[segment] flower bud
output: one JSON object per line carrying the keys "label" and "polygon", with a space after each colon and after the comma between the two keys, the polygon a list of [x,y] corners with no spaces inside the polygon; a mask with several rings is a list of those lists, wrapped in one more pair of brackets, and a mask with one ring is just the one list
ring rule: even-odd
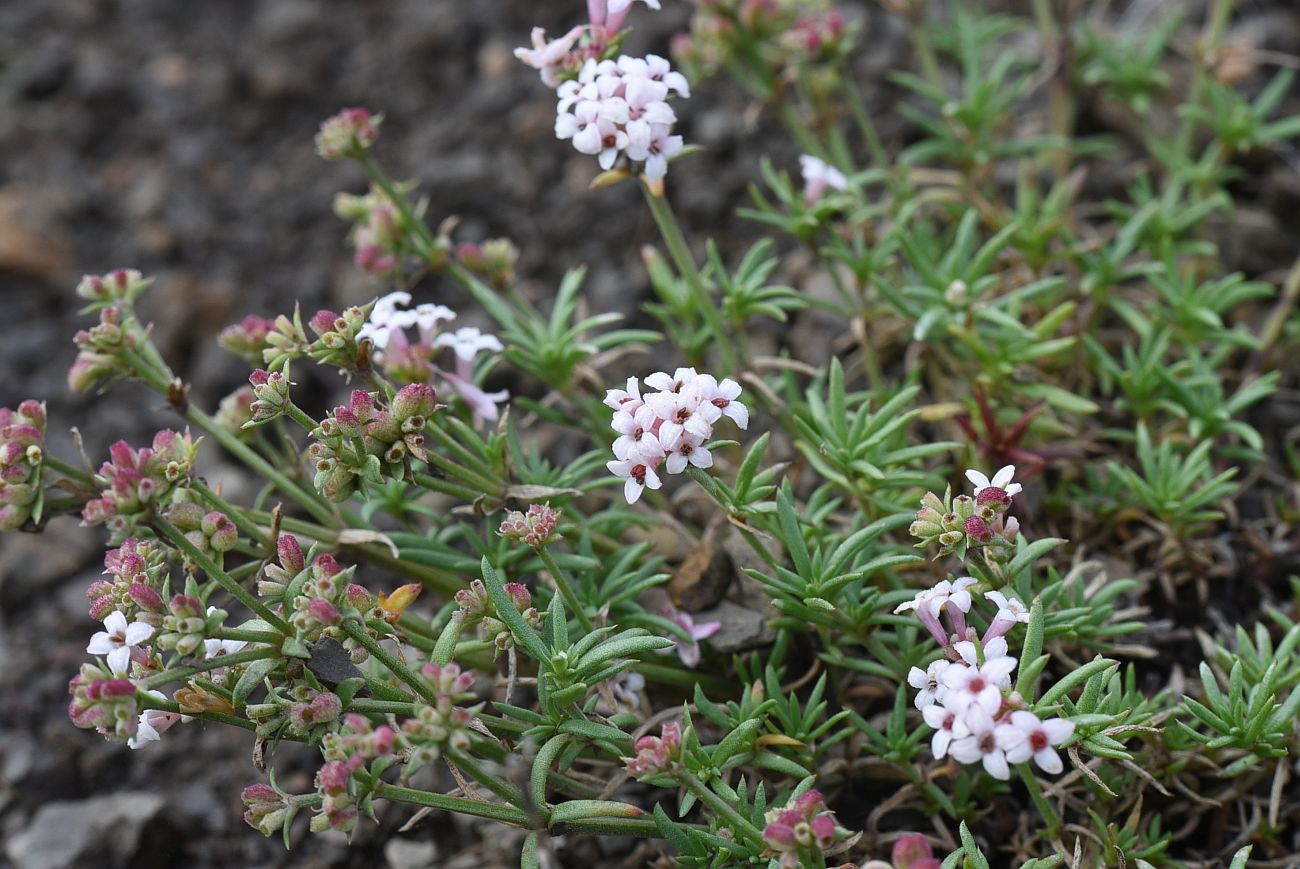
{"label": "flower bud", "polygon": [[326,160],[335,160],[345,158],[358,158],[364,155],[377,138],[382,116],[372,114],[364,108],[348,108],[325,120],[315,138],[318,154]]}

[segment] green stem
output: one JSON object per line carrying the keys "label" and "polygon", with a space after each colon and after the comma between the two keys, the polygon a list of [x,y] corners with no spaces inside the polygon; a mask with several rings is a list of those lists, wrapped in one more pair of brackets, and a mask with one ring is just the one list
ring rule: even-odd
{"label": "green stem", "polygon": [[568,577],[549,551],[544,545],[536,548],[536,552],[550,573],[558,589],[570,611],[574,613],[580,624],[586,633],[592,632],[594,626],[577,595]]}
{"label": "green stem", "polygon": [[499,775],[490,774],[479,766],[476,760],[463,752],[453,748],[448,748],[446,756],[447,760],[503,800],[514,806],[521,806],[524,801],[522,793]]}
{"label": "green stem", "polygon": [[91,486],[95,485],[93,477],[90,473],[69,464],[47,452],[42,454],[42,464],[46,467],[59,473],[66,477]]}
{"label": "green stem", "polygon": [[[413,479],[416,485],[428,490],[452,496],[471,503],[485,493],[427,474],[415,474]],[[428,454],[431,462],[440,466],[442,465],[433,454]]]}
{"label": "green stem", "polygon": [[345,621],[342,625],[343,631],[353,638],[394,675],[413,689],[429,705],[437,706],[437,696],[428,683],[414,673],[370,636],[365,627],[353,621]]}
{"label": "green stem", "polygon": [[732,806],[688,771],[682,771],[679,779],[685,787],[710,809],[736,833],[750,839],[753,844],[763,846],[762,832],[743,816]]}
{"label": "green stem", "polygon": [[141,686],[145,689],[152,689],[175,682],[183,681],[196,675],[216,669],[276,657],[280,654],[278,647],[248,649],[229,655],[222,655],[188,666],[172,668],[150,676]]}
{"label": "green stem", "polygon": [[1061,820],[1044,795],[1028,763],[1016,764],[1016,769],[1039,813],[1046,825],[1049,839],[1055,837],[1061,828]]}
{"label": "green stem", "polygon": [[170,522],[156,515],[153,520],[153,526],[193,560],[196,565],[246,607],[286,636],[292,636],[295,632],[288,622],[275,613],[261,601],[246,590],[226,572],[216,565],[211,558],[196,547],[177,529]]}
{"label": "green stem", "polygon": [[377,786],[374,792],[375,797],[410,803],[444,811],[481,817],[520,827],[526,827],[529,823],[529,817],[524,811],[515,807],[490,803],[397,786],[381,782]]}
{"label": "green stem", "polygon": [[307,414],[291,400],[285,403],[285,413],[307,432],[309,433],[319,428],[319,423],[312,418]]}
{"label": "green stem", "polygon": [[197,719],[236,726],[251,731],[256,731],[256,724],[246,719],[224,713],[209,711],[193,713],[184,713],[178,704],[173,701],[161,700],[153,695],[145,694],[136,694],[139,699],[138,705],[139,709],[153,709],[178,714],[183,714]]}
{"label": "green stem", "polygon": [[282,635],[272,632],[234,628],[228,629],[223,628],[212,638],[227,640],[260,643],[271,645],[278,645],[282,639]]}
{"label": "green stem", "polygon": [[230,518],[241,531],[263,547],[269,546],[270,538],[259,526],[245,515],[244,510],[233,505],[223,499],[199,479],[192,479],[189,488],[197,494],[212,507]]}
{"label": "green stem", "polygon": [[696,304],[708,323],[723,359],[723,376],[734,374],[737,367],[734,348],[726,337],[728,333],[721,312],[715,305],[666,196],[656,195],[643,183],[641,187],[652,214],[671,257],[680,274],[690,287],[696,299]]}
{"label": "green stem", "polygon": [[229,452],[258,474],[272,483],[305,510],[326,526],[337,527],[339,523],[331,510],[314,493],[310,494],[269,463],[242,441],[216,423],[210,416],[191,405],[186,410],[185,417],[212,437]]}

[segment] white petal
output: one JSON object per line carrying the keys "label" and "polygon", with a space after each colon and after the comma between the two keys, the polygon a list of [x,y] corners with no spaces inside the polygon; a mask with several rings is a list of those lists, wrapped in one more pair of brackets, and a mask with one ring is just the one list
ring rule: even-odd
{"label": "white petal", "polygon": [[126,617],[122,612],[115,610],[105,617],[103,621],[107,632],[110,634],[120,634],[124,633],[127,627]]}
{"label": "white petal", "polygon": [[977,493],[980,490],[991,485],[989,479],[982,473],[976,470],[971,469],[966,471],[965,475],[967,479],[975,488]]}
{"label": "white petal", "polygon": [[102,655],[107,654],[120,646],[120,643],[114,639],[109,633],[100,631],[94,634],[91,639],[86,649],[88,653],[96,655]]}
{"label": "white petal", "polygon": [[131,650],[125,646],[119,646],[107,654],[106,658],[110,671],[115,675],[123,674],[127,673],[130,665],[131,657]]}
{"label": "white petal", "polygon": [[129,646],[136,646],[148,639],[154,634],[155,628],[147,623],[138,621],[127,626],[125,633],[125,643]]}
{"label": "white petal", "polygon": [[986,771],[992,776],[1001,780],[1008,780],[1010,777],[1010,772],[1005,755],[1002,751],[996,750],[983,756],[983,765]]}
{"label": "white petal", "polygon": [[1037,765],[1046,772],[1053,774],[1059,774],[1063,769],[1063,764],[1059,756],[1056,751],[1049,747],[1041,750],[1033,755],[1034,760]]}

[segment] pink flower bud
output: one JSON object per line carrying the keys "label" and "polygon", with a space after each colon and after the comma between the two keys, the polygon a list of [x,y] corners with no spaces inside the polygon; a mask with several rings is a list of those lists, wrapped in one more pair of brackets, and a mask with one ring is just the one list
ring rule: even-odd
{"label": "pink flower bud", "polygon": [[335,324],[339,317],[335,312],[326,309],[322,309],[315,314],[309,321],[309,326],[318,336],[322,336],[327,333],[335,331]]}
{"label": "pink flower bud", "polygon": [[408,384],[396,393],[392,405],[394,414],[400,419],[405,419],[415,416],[427,418],[434,412],[436,394],[433,388],[426,384]]}
{"label": "pink flower bud", "polygon": [[330,553],[322,553],[316,557],[313,563],[313,572],[316,576],[325,577],[333,577],[342,571],[335,558]]}
{"label": "pink flower bud", "polygon": [[966,521],[964,527],[966,535],[972,539],[980,543],[988,543],[992,541],[994,536],[992,531],[984,521],[983,519],[972,515]]}
{"label": "pink flower bud", "polygon": [[907,834],[896,840],[891,853],[891,861],[896,869],[939,869],[940,861],[933,856],[932,848],[928,840],[921,834]]}
{"label": "pink flower bud", "polygon": [[305,557],[298,541],[292,534],[282,534],[277,541],[277,552],[279,561],[284,570],[291,575],[296,575],[305,569]]}
{"label": "pink flower bud", "polygon": [[164,609],[164,603],[158,592],[143,583],[135,582],[129,587],[128,595],[141,609],[155,613],[162,613]]}
{"label": "pink flower bud", "polygon": [[308,603],[307,612],[319,622],[326,625],[337,625],[341,620],[341,615],[338,609],[330,602],[322,598],[314,598]]}

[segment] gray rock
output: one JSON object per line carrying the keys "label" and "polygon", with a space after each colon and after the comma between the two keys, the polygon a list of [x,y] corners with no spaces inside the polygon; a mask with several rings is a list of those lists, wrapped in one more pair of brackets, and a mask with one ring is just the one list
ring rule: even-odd
{"label": "gray rock", "polygon": [[160,812],[165,802],[164,796],[145,792],[118,792],[85,800],[47,803],[37,812],[27,829],[10,839],[4,852],[17,869],[64,869],[92,859],[99,865],[123,865],[135,856],[147,826]]}
{"label": "gray rock", "polygon": [[438,855],[435,843],[430,841],[417,841],[401,838],[394,838],[384,845],[385,858],[390,869],[427,869],[434,866]]}

